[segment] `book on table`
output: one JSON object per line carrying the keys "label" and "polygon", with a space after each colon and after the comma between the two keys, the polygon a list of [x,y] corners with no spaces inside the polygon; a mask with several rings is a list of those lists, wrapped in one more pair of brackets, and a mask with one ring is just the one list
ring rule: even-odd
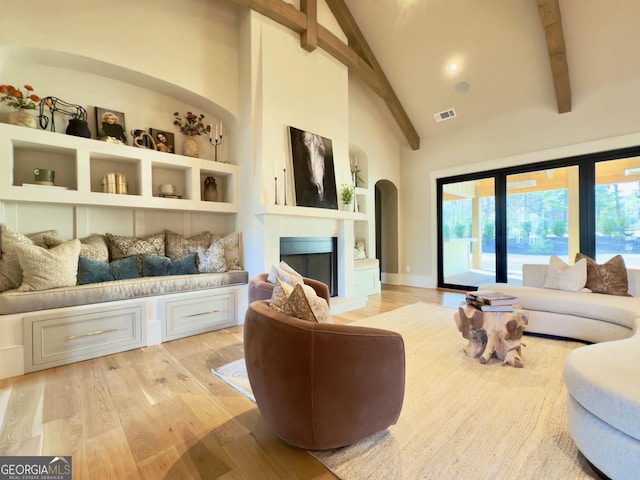
{"label": "book on table", "polygon": [[467,305],[485,312],[510,312],[514,311],[513,305],[496,305],[486,304],[475,300],[467,296],[466,301]]}
{"label": "book on table", "polygon": [[467,298],[471,298],[473,300],[482,304],[496,306],[507,306],[515,304],[519,301],[515,296],[499,292],[491,291],[479,291],[473,292],[467,292],[466,294]]}

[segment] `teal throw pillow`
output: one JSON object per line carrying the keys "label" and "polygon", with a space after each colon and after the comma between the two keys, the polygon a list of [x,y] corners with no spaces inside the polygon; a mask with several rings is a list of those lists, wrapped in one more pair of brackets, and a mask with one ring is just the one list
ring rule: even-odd
{"label": "teal throw pillow", "polygon": [[154,255],[142,254],[142,260],[143,264],[142,268],[143,276],[155,276],[176,275],[195,274],[199,273],[196,264],[196,252],[173,260],[167,257]]}
{"label": "teal throw pillow", "polygon": [[78,284],[80,285],[117,280],[122,280],[136,278],[140,277],[137,264],[137,256],[133,255],[126,258],[107,263],[87,258],[80,257],[78,261]]}

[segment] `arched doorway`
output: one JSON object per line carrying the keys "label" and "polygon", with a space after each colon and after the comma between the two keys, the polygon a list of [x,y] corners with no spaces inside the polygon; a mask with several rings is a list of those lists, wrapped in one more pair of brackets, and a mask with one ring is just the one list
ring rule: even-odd
{"label": "arched doorway", "polygon": [[376,182],[375,187],[375,216],[376,258],[378,258],[380,263],[380,278],[382,283],[395,284],[399,284],[398,233],[398,189],[391,181],[382,179]]}

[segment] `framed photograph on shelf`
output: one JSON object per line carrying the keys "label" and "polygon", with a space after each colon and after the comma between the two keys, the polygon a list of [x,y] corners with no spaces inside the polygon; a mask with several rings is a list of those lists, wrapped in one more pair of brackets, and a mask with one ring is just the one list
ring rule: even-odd
{"label": "framed photograph on shelf", "polygon": [[169,132],[163,131],[158,129],[150,128],[150,134],[155,142],[157,151],[165,152],[170,153],[175,153],[175,143],[174,134]]}
{"label": "framed photograph on shelf", "polygon": [[294,181],[296,200],[296,205],[332,209],[338,209],[333,153],[331,140],[316,134],[289,126],[292,153]]}
{"label": "framed photograph on shelf", "polygon": [[124,113],[101,107],[96,107],[95,110],[96,115],[97,137],[101,140],[116,143],[121,143],[125,144],[127,140],[126,134],[125,119]]}

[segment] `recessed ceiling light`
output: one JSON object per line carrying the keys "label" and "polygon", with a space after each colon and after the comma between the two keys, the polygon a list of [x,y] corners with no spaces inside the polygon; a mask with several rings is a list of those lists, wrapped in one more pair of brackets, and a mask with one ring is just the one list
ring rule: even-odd
{"label": "recessed ceiling light", "polygon": [[449,71],[454,72],[456,72],[457,71],[459,67],[457,63],[450,63],[448,67]]}

